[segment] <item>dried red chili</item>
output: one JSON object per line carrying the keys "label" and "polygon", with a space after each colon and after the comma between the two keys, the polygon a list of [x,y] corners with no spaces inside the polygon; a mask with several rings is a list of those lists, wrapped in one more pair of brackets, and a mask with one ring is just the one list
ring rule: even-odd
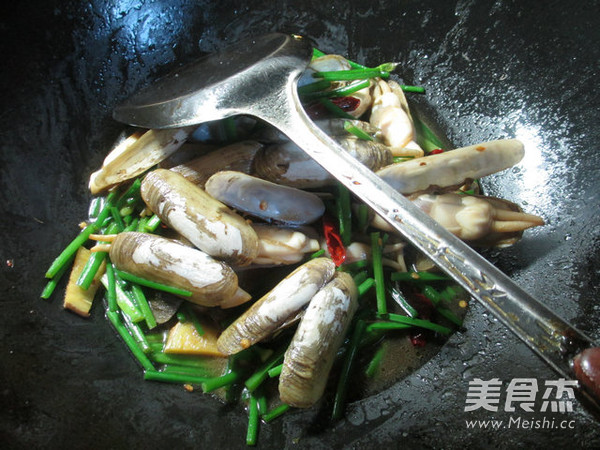
{"label": "dried red chili", "polygon": [[[316,120],[331,116],[331,112],[321,103],[316,101],[304,106],[305,110],[311,119]],[[354,97],[338,97],[328,99],[343,111],[349,113],[357,109],[360,104],[360,100]]]}
{"label": "dried red chili", "polygon": [[360,100],[355,97],[348,96],[344,97],[338,97],[329,99],[333,103],[345,112],[351,112],[357,109],[360,104]]}
{"label": "dried red chili", "polygon": [[411,333],[409,337],[411,344],[415,347],[416,347],[420,348],[425,346],[427,342],[427,338],[424,331],[411,331]]}
{"label": "dried red chili", "polygon": [[[435,308],[432,302],[424,295],[413,290],[411,293],[406,296],[410,303],[417,311],[420,318],[429,320],[433,314]],[[410,330],[409,338],[412,345],[416,347],[421,347],[425,346],[428,340],[429,333],[427,331],[418,329]]]}
{"label": "dried red chili", "polygon": [[434,149],[429,152],[430,155],[439,154],[444,152],[444,150],[439,148],[438,149]]}
{"label": "dried red chili", "polygon": [[346,258],[346,250],[343,244],[337,228],[332,220],[325,218],[323,221],[323,230],[328,251],[331,258],[338,267],[343,264]]}

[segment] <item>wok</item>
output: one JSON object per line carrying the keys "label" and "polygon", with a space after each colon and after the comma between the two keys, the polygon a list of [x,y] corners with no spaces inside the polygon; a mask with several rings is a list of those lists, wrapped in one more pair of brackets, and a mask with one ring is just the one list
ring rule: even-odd
{"label": "wok", "polygon": [[[239,406],[225,406],[212,397],[183,391],[182,387],[142,381],[141,372],[96,306],[89,321],[61,311],[59,295],[49,302],[39,299],[46,267],[75,233],[89,201],[87,180],[123,127],[110,118],[114,106],[173,66],[242,38],[271,31],[293,32],[312,37],[323,51],[343,54],[368,65],[391,60],[401,62],[398,73],[406,83],[426,86],[427,95],[409,97],[416,107],[434,121],[456,147],[509,136],[525,141],[527,156],[517,168],[484,180],[486,193],[510,199],[546,219],[547,226],[526,232],[526,238],[511,248],[487,253],[487,257],[527,290],[595,340],[600,339],[598,299],[600,227],[596,219],[600,170],[598,115],[600,100],[594,88],[599,59],[598,2],[583,2],[566,13],[560,2],[458,1],[382,2],[332,1],[280,2],[113,2],[94,0],[87,2],[36,1],[16,4],[1,18],[4,63],[1,75],[2,102],[1,201],[1,395],[0,442],[4,448],[76,448],[243,447],[247,418]],[[329,448],[333,446],[368,448],[383,445],[423,448],[545,447],[549,445],[600,446],[600,422],[576,400],[573,412],[540,412],[542,397],[538,394],[533,412],[485,411],[464,412],[470,380],[499,378],[507,383],[516,378],[555,380],[559,377],[477,304],[470,305],[465,330],[454,334],[438,354],[403,380],[376,395],[351,403],[342,422],[324,425],[319,410],[295,411],[260,429],[259,448]],[[506,426],[512,418],[553,421],[554,428],[467,428],[466,420],[503,420]]]}

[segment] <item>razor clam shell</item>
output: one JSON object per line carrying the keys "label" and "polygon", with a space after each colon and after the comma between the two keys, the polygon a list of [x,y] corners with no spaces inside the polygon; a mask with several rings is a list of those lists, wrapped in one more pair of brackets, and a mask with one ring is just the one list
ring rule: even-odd
{"label": "razor clam shell", "polygon": [[376,172],[380,177],[399,192],[406,195],[452,188],[461,185],[467,180],[477,179],[506,169],[518,163],[524,157],[524,148],[522,143],[514,138],[505,140],[496,140],[461,148],[438,154],[426,156],[403,162],[390,165]]}
{"label": "razor clam shell", "polygon": [[232,170],[247,173],[251,173],[255,155],[264,145],[256,141],[247,140],[223,147],[179,165],[171,168],[172,171],[180,174],[193,183],[202,187],[211,176],[215,173],[224,170]]}
{"label": "razor clam shell", "polygon": [[354,119],[331,118],[329,119],[320,119],[315,121],[315,125],[316,125],[330,136],[335,137],[347,137],[353,135],[345,129],[346,123],[348,123],[363,131],[377,141],[381,143],[381,130],[367,122],[362,120]]}
{"label": "razor clam shell", "polygon": [[194,142],[195,143],[186,142],[174,153],[159,164],[160,168],[170,169],[186,163],[214,151],[218,148],[214,145]]}
{"label": "razor clam shell", "polygon": [[211,176],[206,182],[205,189],[214,198],[235,209],[265,220],[278,222],[291,225],[302,225],[312,223],[321,217],[325,211],[325,206],[322,200],[315,194],[295,188],[278,184],[240,172],[232,171],[220,171]]}
{"label": "razor clam shell", "polygon": [[351,136],[347,137],[335,137],[334,139],[352,156],[371,170],[376,171],[393,163],[393,155],[389,147],[381,143],[360,139],[356,137]]}
{"label": "razor clam shell", "polygon": [[331,185],[335,183],[335,179],[324,169],[298,146],[291,142],[283,144],[269,145],[257,152],[254,161],[253,169],[255,175],[266,180],[279,184],[303,189],[308,188],[317,188]]}
{"label": "razor clam shell", "polygon": [[331,259],[325,258],[315,258],[305,263],[297,268],[254,304],[222,333],[217,342],[218,350],[226,354],[235,354],[268,337],[283,323],[305,306],[311,299],[331,278],[335,271],[335,265]]}
{"label": "razor clam shell", "polygon": [[158,324],[160,325],[169,321],[177,312],[183,300],[173,295],[161,291],[155,290],[147,299],[151,310]]}
{"label": "razor clam shell", "polygon": [[166,169],[158,169],[146,175],[142,182],[141,193],[143,199],[151,210],[159,216],[163,222],[176,230],[201,250],[216,258],[224,260],[232,264],[242,266],[250,263],[256,256],[258,252],[258,239],[253,229],[246,223],[244,219],[219,201],[215,199],[199,187],[187,180],[181,175]]}
{"label": "razor clam shell", "polygon": [[334,362],[337,352],[343,341],[354,314],[358,306],[358,294],[356,286],[352,278],[348,273],[336,272],[332,280],[313,297],[303,316],[292,340],[285,354],[282,370],[279,379],[279,391],[281,401],[295,407],[306,408],[315,404],[321,397],[325,389],[329,373]]}
{"label": "razor clam shell", "polygon": [[119,143],[106,157],[101,168],[90,176],[89,187],[92,194],[97,194],[117,184],[134,178],[167,158],[181,147],[192,131],[194,127],[159,130],[148,130],[136,139],[134,136]]}
{"label": "razor clam shell", "polygon": [[147,233],[129,232],[124,232],[117,235],[110,248],[110,257],[115,266],[119,269],[150,280],[187,290],[192,292],[192,296],[183,298],[194,303],[205,306],[215,306],[228,299],[235,294],[238,288],[237,274],[225,263],[216,260],[200,250],[188,247],[176,241]]}

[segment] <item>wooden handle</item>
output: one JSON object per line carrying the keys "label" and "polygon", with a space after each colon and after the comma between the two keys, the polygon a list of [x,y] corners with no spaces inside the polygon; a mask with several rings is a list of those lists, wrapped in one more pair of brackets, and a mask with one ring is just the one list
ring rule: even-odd
{"label": "wooden handle", "polygon": [[587,390],[591,394],[598,400],[600,400],[600,348],[588,348],[573,358],[573,369],[577,379]]}

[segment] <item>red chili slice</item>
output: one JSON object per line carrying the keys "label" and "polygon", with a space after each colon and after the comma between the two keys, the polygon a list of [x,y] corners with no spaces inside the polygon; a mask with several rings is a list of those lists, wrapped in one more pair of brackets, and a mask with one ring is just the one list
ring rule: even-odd
{"label": "red chili slice", "polygon": [[427,337],[426,337],[424,332],[422,331],[412,331],[409,337],[411,344],[415,347],[416,347],[420,348],[425,346],[427,342]]}
{"label": "red chili slice", "polygon": [[339,234],[336,227],[332,221],[328,219],[323,219],[323,229],[327,247],[328,248],[328,252],[331,258],[338,267],[343,264],[346,258],[346,250],[342,242],[341,236]]}
{"label": "red chili slice", "polygon": [[343,97],[331,98],[331,102],[346,112],[351,112],[357,109],[360,104],[360,100],[354,97],[349,96]]}
{"label": "red chili slice", "polygon": [[[331,112],[321,103],[316,101],[305,106],[305,110],[311,119],[316,120],[326,117],[331,116]],[[354,97],[338,97],[336,98],[331,98],[330,101],[347,113],[351,112],[357,109],[360,104],[360,100]]]}

